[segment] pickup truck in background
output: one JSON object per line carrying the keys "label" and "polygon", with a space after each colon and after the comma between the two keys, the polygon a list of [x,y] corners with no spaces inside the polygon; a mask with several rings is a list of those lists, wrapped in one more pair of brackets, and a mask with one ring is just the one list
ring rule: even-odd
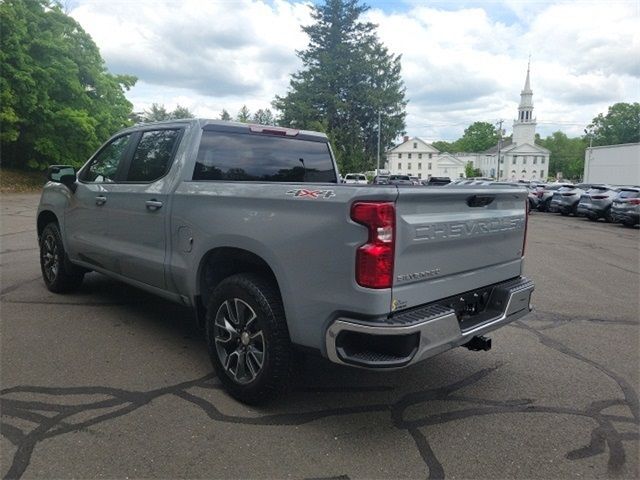
{"label": "pickup truck in background", "polygon": [[199,119],[140,125],[123,130],[107,141],[79,171],[67,166],[51,166],[36,216],[43,280],[51,292],[64,293],[79,287],[86,272],[96,271],[194,309],[200,326],[204,329],[212,363],[223,385],[232,396],[249,404],[265,401],[286,389],[291,380],[296,351],[315,351],[337,364],[373,369],[401,368],[462,344],[473,350],[489,349],[491,341],[482,335],[528,314],[533,283],[521,276],[526,238],[526,190],[509,186],[467,186],[438,189],[398,185],[339,185],[337,168],[326,135],[313,132]]}

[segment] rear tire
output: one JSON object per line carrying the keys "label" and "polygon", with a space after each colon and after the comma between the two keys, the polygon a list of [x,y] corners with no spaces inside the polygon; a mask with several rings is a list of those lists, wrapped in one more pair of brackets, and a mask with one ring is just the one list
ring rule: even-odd
{"label": "rear tire", "polygon": [[67,293],[75,290],[81,285],[86,271],[72,264],[68,259],[64,247],[59,227],[56,222],[51,222],[45,226],[40,236],[40,262],[43,279],[46,286],[49,290],[55,293]]}
{"label": "rear tire", "polygon": [[611,210],[610,208],[606,210],[603,217],[606,223],[613,223],[613,218],[611,214]]}
{"label": "rear tire", "polygon": [[550,203],[550,199],[543,202],[541,202],[538,208],[539,210],[543,212],[547,212],[549,211]]}
{"label": "rear tire", "polygon": [[281,298],[277,288],[269,281],[263,277],[255,274],[237,274],[225,279],[213,290],[207,306],[206,325],[206,335],[210,358],[220,380],[229,394],[241,402],[248,404],[259,404],[268,402],[288,390],[293,376],[293,350],[289,336]]}

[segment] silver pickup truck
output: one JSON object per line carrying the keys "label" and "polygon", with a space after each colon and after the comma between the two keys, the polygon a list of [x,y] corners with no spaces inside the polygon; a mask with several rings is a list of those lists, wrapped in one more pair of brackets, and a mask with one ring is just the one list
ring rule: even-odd
{"label": "silver pickup truck", "polygon": [[482,335],[529,313],[533,282],[521,276],[526,238],[526,190],[515,187],[441,187],[339,184],[337,168],[326,136],[320,133],[208,120],[190,120],[141,125],[123,130],[106,142],[79,171],[67,166],[50,166],[36,218],[43,278],[48,289],[59,294],[78,288],[87,272],[96,271],[194,309],[198,323],[205,331],[211,360],[222,383],[231,395],[249,404],[264,401],[283,391],[290,382],[297,352],[314,350],[335,363],[371,369],[401,368],[462,344],[473,350],[490,349],[490,340]]}

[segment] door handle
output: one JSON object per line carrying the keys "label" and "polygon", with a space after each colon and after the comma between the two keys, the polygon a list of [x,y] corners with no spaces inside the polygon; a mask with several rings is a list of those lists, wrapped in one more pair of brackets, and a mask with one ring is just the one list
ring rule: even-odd
{"label": "door handle", "polygon": [[147,209],[154,211],[160,209],[163,205],[162,201],[158,201],[153,199],[145,202]]}
{"label": "door handle", "polygon": [[96,195],[95,200],[96,205],[100,206],[105,204],[107,200],[107,197],[103,196],[97,196]]}

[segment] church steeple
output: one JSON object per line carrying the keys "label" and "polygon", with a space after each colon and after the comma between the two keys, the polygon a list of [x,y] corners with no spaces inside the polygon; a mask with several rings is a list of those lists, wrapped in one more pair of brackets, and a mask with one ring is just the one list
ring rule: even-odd
{"label": "church steeple", "polygon": [[527,93],[532,94],[532,91],[530,87],[530,60],[529,60],[527,68],[527,72],[525,84],[524,88],[522,93]]}
{"label": "church steeple", "polygon": [[532,100],[533,92],[530,85],[530,61],[529,60],[524,88],[521,92],[521,98],[518,110],[518,118],[514,121],[513,132],[513,142],[516,144],[528,144],[533,145],[535,140],[535,132],[536,120],[533,116],[533,102]]}

